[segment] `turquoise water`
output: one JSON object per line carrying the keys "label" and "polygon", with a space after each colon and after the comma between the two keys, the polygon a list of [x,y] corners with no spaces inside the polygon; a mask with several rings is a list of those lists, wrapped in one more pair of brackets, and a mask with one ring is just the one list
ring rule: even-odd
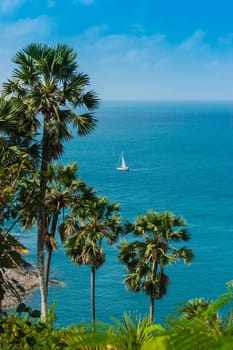
{"label": "turquoise water", "polygon": [[[90,185],[94,186],[100,194],[106,195],[113,201],[120,202],[123,219],[134,220],[136,215],[144,213],[150,208],[158,211],[169,210],[184,217],[188,222],[192,237],[188,245],[194,250],[195,258],[190,267],[179,263],[166,269],[171,279],[167,295],[155,304],[155,318],[159,322],[172,313],[181,302],[193,297],[204,297],[213,298],[226,291],[226,282],[232,279],[233,257],[233,103],[181,102],[104,102],[96,114],[99,121],[97,130],[86,138],[77,138],[66,146],[66,152],[63,158],[63,162],[78,161],[80,168],[80,176]],[[71,323],[90,320],[90,269],[86,267],[75,267],[64,254],[61,247],[53,256],[52,276],[65,282],[64,287],[50,287],[50,302],[55,300],[57,304],[56,310],[59,325],[65,326]],[[123,281],[125,275],[124,268],[117,260],[117,245],[106,249],[107,256],[105,265],[97,271],[96,284],[96,316],[98,320],[108,322],[111,316],[121,318],[124,311],[136,310],[145,315],[149,309],[149,298],[140,294],[130,293],[126,291]],[[129,172],[116,172],[117,161],[123,149],[127,164],[130,168]],[[24,236],[23,241],[32,248],[36,243],[35,235],[31,233]],[[36,290],[28,300],[30,305],[38,306],[39,294]],[[36,258],[33,248],[28,259]]]}

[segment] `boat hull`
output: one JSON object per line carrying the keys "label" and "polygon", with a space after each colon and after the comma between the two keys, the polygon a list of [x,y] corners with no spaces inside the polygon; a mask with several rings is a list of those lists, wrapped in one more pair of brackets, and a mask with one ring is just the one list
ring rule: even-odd
{"label": "boat hull", "polygon": [[117,170],[120,171],[129,171],[129,167],[117,167]]}

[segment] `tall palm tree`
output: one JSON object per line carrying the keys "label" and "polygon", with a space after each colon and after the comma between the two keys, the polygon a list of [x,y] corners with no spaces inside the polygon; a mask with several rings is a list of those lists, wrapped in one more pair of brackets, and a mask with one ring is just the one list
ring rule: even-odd
{"label": "tall palm tree", "polygon": [[138,239],[130,242],[123,240],[119,247],[119,258],[126,266],[128,274],[125,279],[125,282],[128,290],[135,292],[141,291],[150,297],[150,318],[152,323],[154,316],[154,301],[161,298],[166,294],[169,278],[164,272],[165,265],[174,263],[178,260],[183,259],[185,263],[190,263],[193,257],[193,253],[191,249],[184,247],[178,248],[171,244],[174,242],[187,241],[190,237],[187,230],[185,221],[180,217],[175,216],[172,212],[164,212],[160,213],[152,211],[148,211],[145,215],[141,215],[136,218],[135,224],[126,223],[127,232],[132,232]]}
{"label": "tall palm tree", "polygon": [[[47,181],[45,203],[46,224],[45,235],[45,243],[46,247],[45,254],[45,262],[44,269],[46,294],[48,295],[48,286],[51,262],[53,251],[58,249],[58,242],[56,238],[56,232],[59,232],[61,241],[64,244],[66,232],[66,226],[64,222],[65,212],[71,210],[73,206],[80,207],[82,206],[82,202],[88,198],[92,198],[94,192],[92,188],[87,188],[83,180],[79,179],[77,175],[78,167],[77,163],[69,163],[66,165],[59,163],[49,164],[47,171]],[[20,195],[22,204],[26,202],[25,196],[27,196],[34,191],[34,195],[31,200],[21,213],[21,222],[23,225],[24,229],[31,229],[37,218],[38,207],[40,206],[40,202],[38,201],[39,187],[39,179],[38,174],[33,178],[27,179],[22,182]]]}
{"label": "tall palm tree", "polygon": [[97,196],[91,200],[87,200],[84,206],[76,211],[76,216],[70,217],[67,220],[67,227],[68,237],[65,244],[67,254],[76,265],[89,265],[91,268],[91,294],[92,316],[93,331],[95,331],[95,279],[96,271],[105,261],[105,253],[102,244],[103,240],[107,240],[110,245],[117,240],[118,236],[122,231],[120,224],[121,220],[119,213],[119,205],[115,203],[110,203],[107,197],[101,197]]}
{"label": "tall palm tree", "polygon": [[[87,187],[83,180],[79,179],[77,176],[78,167],[77,163],[70,163],[65,166],[61,164],[54,164],[48,168],[48,182],[46,200],[47,233],[45,238],[46,244],[45,274],[47,293],[48,291],[48,284],[50,269],[52,254],[53,250],[57,248],[57,242],[55,238],[55,234],[58,229],[61,240],[64,244],[66,236],[66,226],[64,222],[65,216],[65,210],[71,210],[75,206],[81,208],[85,200],[93,198],[94,194],[93,189]],[[62,223],[58,225],[59,216],[62,216]]]}
{"label": "tall palm tree", "polygon": [[[16,65],[11,78],[3,85],[3,91],[5,95],[11,96],[24,105],[27,109],[28,116],[30,116],[32,123],[36,120],[37,133],[41,130],[41,154],[40,177],[40,209],[38,215],[37,251],[41,296],[41,319],[45,320],[47,312],[47,301],[44,268],[45,229],[46,225],[45,208],[44,204],[46,195],[47,173],[48,164],[54,159],[56,159],[63,153],[63,142],[72,139],[72,132],[70,128],[71,123],[77,128],[79,136],[89,134],[96,127],[96,120],[90,112],[98,106],[98,99],[94,91],[87,91],[86,88],[90,82],[88,75],[78,72],[78,65],[76,61],[77,54],[73,49],[66,45],[59,44],[55,47],[34,43],[17,52],[13,60]],[[84,107],[84,113],[78,114],[77,107]]]}

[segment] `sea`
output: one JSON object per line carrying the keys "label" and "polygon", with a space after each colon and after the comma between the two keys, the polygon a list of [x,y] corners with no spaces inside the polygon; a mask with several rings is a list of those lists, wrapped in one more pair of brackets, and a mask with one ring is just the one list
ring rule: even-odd
{"label": "sea", "polygon": [[[99,124],[93,133],[84,137],[79,137],[75,134],[74,139],[65,145],[65,152],[61,159],[62,163],[77,162],[79,166],[79,175],[89,186],[93,186],[100,195],[106,196],[113,202],[119,203],[121,208],[122,222],[128,220],[133,222],[137,215],[143,214],[150,210],[161,211],[170,211],[185,218],[192,238],[183,244],[194,250],[195,258],[189,266],[180,262],[165,268],[170,280],[167,293],[162,299],[155,302],[155,322],[162,323],[184,302],[196,297],[202,297],[213,299],[226,292],[226,282],[233,280],[233,102],[182,101],[103,101],[95,114]],[[51,277],[63,282],[62,286],[51,285],[49,291],[49,304],[56,303],[57,324],[63,328],[71,324],[91,322],[90,287],[90,266],[76,267],[65,254],[61,243],[59,248],[53,255]],[[125,268],[118,260],[118,242],[109,247],[105,244],[106,262],[96,273],[96,319],[102,322],[111,323],[113,318],[122,319],[123,312],[136,312],[143,316],[149,313],[149,297],[142,294],[127,291],[124,284]],[[32,263],[36,263],[36,230],[21,233],[21,241],[31,249],[27,257]],[[40,304],[40,293],[36,289],[26,301],[29,306],[38,308]],[[115,170],[122,150],[130,170],[126,172]]]}

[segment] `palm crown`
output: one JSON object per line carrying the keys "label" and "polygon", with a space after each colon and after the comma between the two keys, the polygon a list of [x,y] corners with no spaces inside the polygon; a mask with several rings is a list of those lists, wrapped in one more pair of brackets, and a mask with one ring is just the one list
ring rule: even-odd
{"label": "palm crown", "polygon": [[91,113],[78,114],[72,110],[78,107],[83,107],[92,110],[98,106],[98,99],[93,91],[85,91],[90,82],[88,75],[83,73],[77,72],[78,66],[76,61],[77,53],[68,46],[60,44],[53,48],[46,45],[32,44],[15,54],[14,63],[18,66],[13,72],[12,78],[3,84],[3,93],[16,99],[26,106],[28,114],[38,116],[38,121],[40,121],[39,115],[42,114],[44,118],[44,129],[47,133],[43,141],[50,145],[50,153],[47,154],[48,160],[59,157],[57,156],[62,153],[62,141],[68,140],[72,138],[72,134],[68,126],[72,122],[78,129],[79,135],[85,135],[92,131],[96,124],[96,120]]}

